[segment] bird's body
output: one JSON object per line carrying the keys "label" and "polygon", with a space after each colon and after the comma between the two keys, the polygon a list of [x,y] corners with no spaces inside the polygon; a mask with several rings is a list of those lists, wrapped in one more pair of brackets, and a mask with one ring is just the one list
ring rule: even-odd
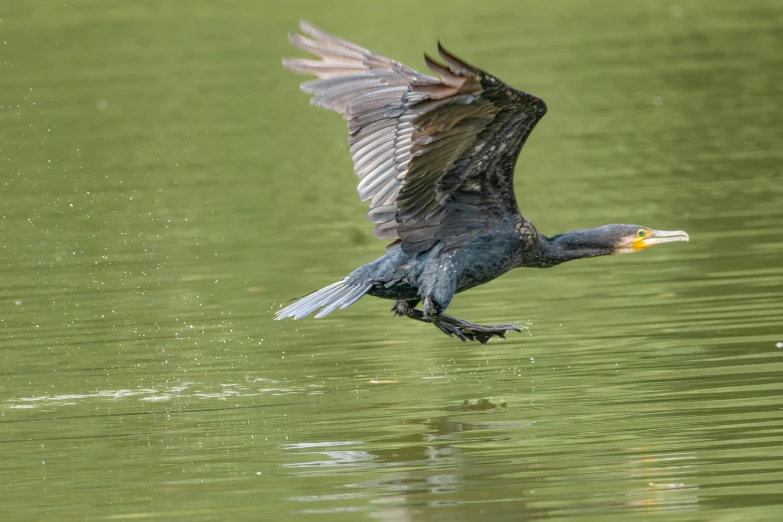
{"label": "bird's body", "polygon": [[[376,224],[374,232],[378,238],[394,240],[382,257],[359,268],[340,281],[308,295],[277,313],[277,319],[292,317],[298,319],[320,309],[317,318],[349,305],[366,294],[396,301],[394,312],[435,325],[447,334],[482,342],[516,328],[512,325],[480,326],[443,314],[455,294],[495,279],[515,267],[550,267],[572,259],[630,252],[661,242],[687,240],[685,232],[663,232],[633,225],[609,225],[595,229],[574,231],[548,239],[520,214],[514,193],[513,170],[523,144],[548,107],[540,98],[517,90],[439,48],[445,67],[425,56],[427,64],[441,79],[420,74],[404,65],[371,52],[302,22],[301,30],[313,39],[292,33],[290,40],[295,46],[320,57],[320,61],[286,59],[283,64],[292,71],[315,75],[321,79],[302,84],[302,89],[315,95],[312,103],[341,112],[349,123],[351,153],[362,199],[370,200],[369,219]],[[423,311],[414,307],[422,301]]]}
{"label": "bird's body", "polygon": [[535,253],[527,249],[527,245],[519,241],[512,226],[507,226],[505,231],[478,236],[458,249],[444,251],[440,244],[422,253],[406,254],[399,245],[393,247],[385,255],[350,274],[349,279],[372,281],[373,285],[367,294],[383,298],[408,301],[419,299],[422,294],[441,297],[435,301],[444,309],[453,295],[490,281],[518,266],[526,266],[525,262],[535,257]]}

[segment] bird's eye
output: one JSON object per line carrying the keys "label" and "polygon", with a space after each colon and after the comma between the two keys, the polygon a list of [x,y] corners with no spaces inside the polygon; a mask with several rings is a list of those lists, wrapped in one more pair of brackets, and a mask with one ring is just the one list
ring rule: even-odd
{"label": "bird's eye", "polygon": [[647,234],[646,233],[645,231],[640,229],[637,233],[637,234],[639,237],[643,237]]}

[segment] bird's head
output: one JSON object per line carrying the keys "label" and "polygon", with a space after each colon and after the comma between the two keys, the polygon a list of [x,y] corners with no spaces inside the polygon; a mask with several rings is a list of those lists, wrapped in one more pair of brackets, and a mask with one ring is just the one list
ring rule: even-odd
{"label": "bird's head", "polygon": [[654,245],[671,242],[683,241],[688,242],[690,237],[686,232],[681,230],[675,231],[666,231],[653,229],[636,225],[610,225],[602,228],[606,228],[606,238],[612,246],[612,254],[618,254],[633,253],[647,248]]}
{"label": "bird's head", "polygon": [[577,230],[555,236],[545,241],[545,248],[547,252],[547,257],[555,261],[555,264],[573,259],[609,255],[631,253],[636,252],[657,244],[679,241],[690,241],[687,233],[683,231],[662,231],[636,225],[620,224],[612,224],[586,230]]}

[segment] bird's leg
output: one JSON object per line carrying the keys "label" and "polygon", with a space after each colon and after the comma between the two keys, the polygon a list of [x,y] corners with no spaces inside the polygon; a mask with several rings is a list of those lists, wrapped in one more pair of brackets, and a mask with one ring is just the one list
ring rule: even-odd
{"label": "bird's leg", "polygon": [[[397,301],[392,309],[396,315],[404,316],[424,322],[432,323],[449,336],[456,336],[463,341],[470,340],[477,340],[484,345],[493,335],[504,338],[507,331],[521,331],[517,326],[509,324],[486,326],[476,324],[441,313],[430,315],[415,307],[419,301],[413,300],[411,301]],[[425,301],[425,307],[429,304]]]}
{"label": "bird's leg", "polygon": [[[425,321],[423,318],[423,314],[420,310],[416,310],[415,307],[420,301],[418,300],[397,300],[391,310],[395,315],[400,316],[406,316]],[[413,309],[421,314],[422,318],[412,317],[410,314]]]}

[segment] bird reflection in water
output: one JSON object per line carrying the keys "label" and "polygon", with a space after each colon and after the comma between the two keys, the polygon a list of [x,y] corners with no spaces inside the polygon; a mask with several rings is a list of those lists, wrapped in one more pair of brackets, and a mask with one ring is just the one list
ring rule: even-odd
{"label": "bird reflection in water", "polygon": [[[426,418],[411,418],[401,422],[400,426],[421,427],[421,431],[383,439],[383,447],[365,451],[351,450],[334,451],[337,444],[356,447],[374,445],[360,442],[293,444],[285,448],[300,453],[325,455],[331,457],[329,461],[317,460],[285,465],[299,473],[313,472],[346,475],[350,470],[365,473],[375,470],[382,471],[382,478],[345,483],[344,487],[365,492],[359,495],[350,495],[351,499],[368,498],[375,507],[371,513],[375,519],[394,521],[417,520],[418,506],[435,507],[446,510],[455,509],[454,520],[476,520],[481,508],[459,502],[467,479],[473,481],[482,479],[473,473],[466,474],[466,470],[477,469],[465,460],[465,454],[460,446],[477,442],[475,437],[464,438],[464,434],[469,432],[528,428],[534,423],[522,422],[473,422],[475,414],[488,415],[504,414],[506,410],[506,403],[494,403],[486,398],[443,408],[444,415]],[[511,501],[508,506],[516,512],[531,516],[543,516],[547,511],[526,506],[524,501]],[[298,502],[313,502],[335,500],[330,497],[292,497],[287,500]],[[515,479],[513,488],[515,493],[526,487]],[[480,467],[483,474],[495,472],[492,466]],[[462,415],[470,415],[471,421],[459,420]],[[309,512],[318,512],[314,508],[305,510]]]}
{"label": "bird reflection in water", "polygon": [[[480,520],[485,506],[479,501],[483,484],[493,484],[492,498],[503,498],[502,509],[511,518],[519,519],[552,517],[565,512],[577,512],[581,510],[630,508],[644,512],[697,509],[699,504],[695,453],[656,452],[649,448],[616,447],[614,474],[593,477],[596,458],[590,450],[557,454],[536,451],[535,421],[504,422],[501,417],[509,411],[506,403],[480,399],[442,408],[443,415],[424,418],[409,418],[399,423],[400,428],[411,427],[411,432],[368,442],[352,441],[290,444],[284,449],[299,454],[316,454],[327,458],[284,465],[296,474],[311,477],[314,473],[336,477],[341,485],[337,493],[327,495],[291,497],[286,500],[314,506],[300,510],[310,513],[323,512],[314,507],[323,502],[345,501],[351,511],[369,511],[373,518],[386,521],[420,520],[424,509],[436,508],[445,517],[455,520]],[[546,501],[535,493],[545,487],[566,492],[572,486],[574,472],[595,481],[596,494],[590,503],[575,502],[565,493],[560,501],[554,501],[551,492]],[[529,430],[530,451],[507,452],[504,442],[510,430]],[[599,493],[605,480],[631,481],[640,484],[621,497],[608,497]],[[517,431],[516,439],[524,438],[524,432]],[[369,474],[374,478],[354,480]],[[564,468],[564,462],[570,462],[572,466]]]}

